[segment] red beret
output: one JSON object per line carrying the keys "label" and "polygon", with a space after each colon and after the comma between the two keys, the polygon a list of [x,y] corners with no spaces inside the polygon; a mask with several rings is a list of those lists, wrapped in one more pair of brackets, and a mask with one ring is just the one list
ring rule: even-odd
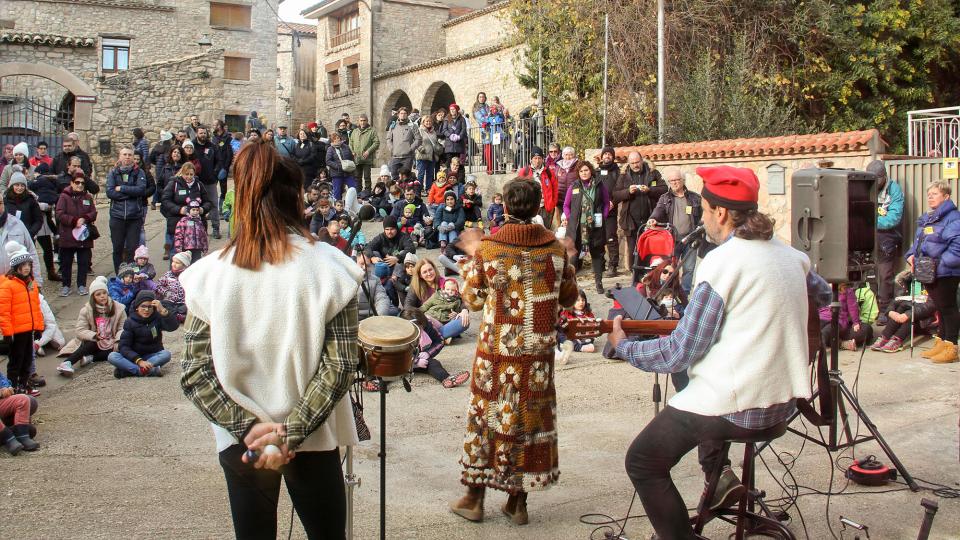
{"label": "red beret", "polygon": [[758,210],[759,181],[752,169],[727,166],[717,166],[715,167],[697,167],[696,172],[704,181],[702,196],[708,200],[712,206],[717,206],[740,211]]}
{"label": "red beret", "polygon": [[311,122],[307,124],[307,128],[310,129],[312,129],[318,127],[318,123],[316,122]]}
{"label": "red beret", "polygon": [[460,106],[455,103],[451,103],[448,108],[450,109],[454,109],[454,108],[458,111],[460,110]]}

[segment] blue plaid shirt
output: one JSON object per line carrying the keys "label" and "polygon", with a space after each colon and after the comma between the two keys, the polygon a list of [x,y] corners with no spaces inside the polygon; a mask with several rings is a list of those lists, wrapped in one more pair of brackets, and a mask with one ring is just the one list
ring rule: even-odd
{"label": "blue plaid shirt", "polygon": [[[661,373],[673,373],[686,370],[694,363],[702,358],[717,339],[724,321],[724,301],[708,283],[700,282],[692,292],[689,303],[675,330],[668,336],[646,341],[621,341],[616,348],[617,357],[627,360],[631,365],[645,371]],[[742,428],[751,429],[764,429],[779,423],[790,417],[796,410],[795,399],[765,408],[755,408],[724,415],[723,418]],[[808,295],[820,306],[829,304],[832,294],[829,285],[818,275],[812,271],[807,274]]]}

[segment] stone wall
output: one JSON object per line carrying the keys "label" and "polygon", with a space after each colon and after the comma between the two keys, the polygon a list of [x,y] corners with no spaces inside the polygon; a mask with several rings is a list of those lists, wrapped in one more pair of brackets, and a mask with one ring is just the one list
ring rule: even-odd
{"label": "stone wall", "polygon": [[381,0],[382,9],[375,17],[376,28],[373,73],[377,74],[443,57],[445,40],[441,25],[448,20],[449,14],[448,8],[443,6],[436,7],[389,0]]}
{"label": "stone wall", "polygon": [[[61,67],[87,81],[92,83],[98,72],[99,59],[97,51],[94,47],[79,48],[50,46],[41,44],[14,44],[4,43],[0,48],[0,63],[13,62],[28,62],[47,63]],[[38,97],[48,100],[53,106],[57,106],[68,91],[55,82],[31,76],[11,76],[0,79],[0,94],[13,95],[23,95],[28,92],[31,97]]]}
{"label": "stone wall", "polygon": [[502,2],[479,11],[451,21],[444,25],[445,45],[445,56],[453,56],[482,47],[508,40],[513,32],[513,26],[507,18],[504,9],[509,2]]}
{"label": "stone wall", "polygon": [[[366,110],[370,95],[371,56],[370,41],[373,37],[373,29],[370,23],[372,17],[367,2],[358,3],[360,22],[360,34],[357,40],[341,44],[333,48],[328,47],[331,36],[331,23],[329,17],[322,18],[318,23],[316,44],[317,48],[316,85],[316,106],[315,115],[328,129],[332,129],[341,112],[350,111],[353,115]],[[350,90],[347,86],[348,76],[346,65],[356,61],[360,72],[360,88]],[[341,91],[335,94],[331,93],[327,68],[335,63],[341,80]]]}
{"label": "stone wall", "polygon": [[[81,132],[81,145],[91,156],[96,168],[98,181],[103,181],[106,173],[115,163],[120,145],[130,143],[132,139],[131,129],[141,126],[151,144],[159,140],[160,129],[174,130],[183,126],[181,119],[196,111],[203,111],[203,115],[210,118],[221,118],[224,112],[223,81],[221,77],[223,66],[223,50],[213,50],[208,53],[177,60],[142,66],[97,84],[98,101],[93,110],[93,130]],[[99,155],[99,141],[110,141],[111,150],[108,155]]]}
{"label": "stone wall", "polygon": [[[276,97],[276,16],[267,4],[250,0],[220,0],[227,3],[251,5],[251,29],[229,29],[209,26],[210,1],[206,0],[89,0],[82,2],[47,0],[3,0],[0,4],[0,19],[14,20],[17,32],[62,33],[102,38],[110,37],[130,40],[130,67],[135,68],[167,59],[188,57],[203,52],[197,42],[206,33],[212,41],[214,48],[224,49],[226,54],[251,58],[251,81],[228,81],[220,88],[229,114],[245,114],[256,109],[270,124],[275,119]],[[80,52],[84,56],[88,56],[83,49],[49,50],[44,52],[64,54],[63,58],[46,57],[48,63],[66,68],[92,85],[98,76],[112,77],[116,75],[100,73],[99,39],[92,64],[85,58],[81,66],[74,68],[77,61],[70,57]],[[13,49],[18,61],[31,61],[30,49],[26,47],[7,47],[0,47],[0,56],[8,48]],[[204,111],[196,111],[207,121],[214,120]],[[268,0],[276,9],[276,0]]]}

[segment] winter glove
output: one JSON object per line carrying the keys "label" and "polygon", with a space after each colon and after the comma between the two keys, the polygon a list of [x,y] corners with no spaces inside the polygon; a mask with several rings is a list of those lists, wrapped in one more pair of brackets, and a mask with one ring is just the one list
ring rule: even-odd
{"label": "winter glove", "polygon": [[39,207],[42,212],[46,212],[50,209],[50,205],[48,203],[40,202]]}

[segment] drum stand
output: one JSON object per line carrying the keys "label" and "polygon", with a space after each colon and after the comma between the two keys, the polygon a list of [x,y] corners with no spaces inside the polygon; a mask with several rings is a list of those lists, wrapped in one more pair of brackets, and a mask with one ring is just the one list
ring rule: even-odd
{"label": "drum stand", "polygon": [[[388,385],[396,379],[392,378],[385,379],[380,377],[376,377],[379,384],[380,402],[380,449],[378,455],[380,463],[380,540],[386,540],[386,396],[389,391]],[[400,379],[403,384],[404,388],[407,392],[411,391],[410,383],[407,378],[401,377]]]}

